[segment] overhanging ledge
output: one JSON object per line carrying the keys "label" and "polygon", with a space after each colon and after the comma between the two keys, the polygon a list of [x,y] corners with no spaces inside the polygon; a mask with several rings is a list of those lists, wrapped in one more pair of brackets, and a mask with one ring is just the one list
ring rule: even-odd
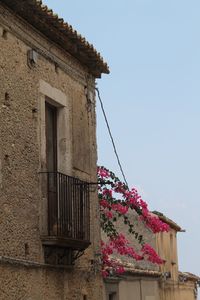
{"label": "overhanging ledge", "polygon": [[27,22],[34,27],[43,34],[49,39],[55,43],[74,57],[82,64],[87,67],[89,72],[96,78],[100,78],[102,73],[109,74],[109,69],[107,64],[103,60],[100,54],[95,49],[92,44],[90,44],[75,30],[67,23],[56,14],[50,9],[39,0],[1,0],[0,4],[4,4],[6,6],[17,15],[22,18]]}
{"label": "overhanging ledge", "polygon": [[84,250],[90,246],[90,241],[88,241],[76,239],[67,238],[55,236],[43,236],[41,237],[42,243],[43,245],[50,246],[54,246],[61,247],[70,248],[74,250]]}

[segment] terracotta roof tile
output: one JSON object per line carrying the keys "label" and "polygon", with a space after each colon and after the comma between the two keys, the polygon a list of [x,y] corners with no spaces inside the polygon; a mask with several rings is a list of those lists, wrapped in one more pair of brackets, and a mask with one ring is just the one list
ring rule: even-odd
{"label": "terracotta roof tile", "polygon": [[90,73],[97,77],[101,77],[101,74],[104,73],[108,74],[109,70],[108,66],[104,61],[100,54],[95,49],[93,45],[87,42],[85,38],[80,35],[72,26],[67,23],[50,9],[39,0],[1,0],[1,3],[5,4],[8,7],[18,15],[24,19],[38,30],[60,46],[69,53],[76,58],[84,65],[88,67]]}
{"label": "terracotta roof tile", "polygon": [[149,277],[161,277],[162,275],[162,273],[158,271],[145,269],[141,269],[132,267],[125,266],[124,268],[126,273],[129,273],[133,275],[139,275]]}

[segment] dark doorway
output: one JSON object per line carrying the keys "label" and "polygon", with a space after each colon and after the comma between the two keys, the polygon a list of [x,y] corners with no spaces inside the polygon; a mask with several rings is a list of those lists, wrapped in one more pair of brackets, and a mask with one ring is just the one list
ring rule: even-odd
{"label": "dark doorway", "polygon": [[53,106],[46,102],[45,105],[45,109],[46,129],[46,157],[47,171],[50,172],[56,172],[57,170],[57,111],[56,107]]}
{"label": "dark doorway", "polygon": [[57,236],[59,234],[58,219],[58,201],[57,178],[57,111],[56,107],[52,106],[47,102],[45,102],[45,115],[46,137],[46,160],[47,176],[48,196],[47,194],[48,200],[48,234]]}
{"label": "dark doorway", "polygon": [[109,300],[116,300],[116,293],[114,292],[110,293],[109,294]]}

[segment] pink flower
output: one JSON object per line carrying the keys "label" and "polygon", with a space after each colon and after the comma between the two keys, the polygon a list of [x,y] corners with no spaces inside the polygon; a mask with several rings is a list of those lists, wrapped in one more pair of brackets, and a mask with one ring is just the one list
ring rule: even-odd
{"label": "pink flower", "polygon": [[102,167],[98,167],[97,170],[99,176],[103,179],[104,178],[108,178],[110,176],[110,172],[106,169]]}
{"label": "pink flower", "polygon": [[[130,225],[127,213],[129,209],[135,210],[138,214],[146,226],[151,229],[153,233],[161,232],[169,230],[169,226],[161,221],[160,219],[149,211],[147,204],[140,196],[135,188],[130,189],[123,183],[110,171],[103,167],[98,167],[98,177],[100,180],[100,184],[98,187],[100,202],[100,210],[102,226],[103,229],[107,235],[109,241],[101,243],[102,261],[102,276],[107,277],[112,274],[120,274],[124,272],[124,267],[111,257],[114,254],[119,254],[125,256],[131,257],[136,260],[146,259],[153,263],[162,264],[163,260],[158,255],[154,249],[149,244],[142,244],[141,248],[138,252],[132,247],[124,235],[118,233],[114,223],[111,219],[115,217],[115,219],[120,218],[120,216],[124,216],[125,223]],[[119,201],[113,197],[113,191],[115,195],[120,194]],[[107,179],[102,186],[103,180],[100,179]],[[141,240],[137,239],[141,242]]]}
{"label": "pink flower", "polygon": [[126,214],[128,210],[128,207],[126,206],[124,206],[120,204],[118,206],[118,212],[121,214]]}
{"label": "pink flower", "polygon": [[102,270],[101,273],[103,277],[103,278],[107,278],[109,276],[109,272],[105,270]]}
{"label": "pink flower", "polygon": [[144,257],[146,257],[148,261],[152,262],[153,263],[159,264],[163,264],[164,262],[158,255],[154,249],[149,245],[148,244],[144,244],[141,250],[142,254],[143,252]]}
{"label": "pink flower", "polygon": [[110,211],[106,211],[108,212],[105,212],[106,217],[109,219],[113,218],[113,213]]}
{"label": "pink flower", "polygon": [[148,213],[147,215],[143,215],[139,218],[146,223],[147,227],[148,227],[154,232],[152,233],[164,232],[168,232],[170,228],[169,225],[163,222],[156,216],[154,214]]}
{"label": "pink flower", "polygon": [[106,189],[104,189],[102,194],[104,195],[102,196],[106,196],[112,198],[112,190]]}
{"label": "pink flower", "polygon": [[122,274],[126,271],[125,270],[123,266],[118,266],[116,269],[116,273],[118,274]]}
{"label": "pink flower", "polygon": [[100,202],[100,206],[104,207],[105,208],[110,208],[110,205],[107,200],[104,199],[100,200],[99,204]]}
{"label": "pink flower", "polygon": [[112,204],[112,207],[111,205],[112,210],[116,211],[121,214],[123,214],[123,215],[127,213],[128,209],[129,209],[128,206],[126,206],[122,205],[118,203],[116,204]]}

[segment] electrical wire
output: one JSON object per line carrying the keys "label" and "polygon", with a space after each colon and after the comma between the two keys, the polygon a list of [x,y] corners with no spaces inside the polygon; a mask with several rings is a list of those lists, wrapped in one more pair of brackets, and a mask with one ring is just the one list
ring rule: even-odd
{"label": "electrical wire", "polygon": [[123,177],[124,181],[128,188],[128,184],[126,179],[125,174],[123,170],[122,165],[120,161],[118,153],[116,147],[113,136],[112,135],[112,134],[108,121],[104,107],[100,94],[99,89],[97,88],[94,89],[98,92],[97,93],[98,97],[101,107],[103,114],[106,124],[109,134],[112,144],[114,152],[116,156],[119,167]]}

